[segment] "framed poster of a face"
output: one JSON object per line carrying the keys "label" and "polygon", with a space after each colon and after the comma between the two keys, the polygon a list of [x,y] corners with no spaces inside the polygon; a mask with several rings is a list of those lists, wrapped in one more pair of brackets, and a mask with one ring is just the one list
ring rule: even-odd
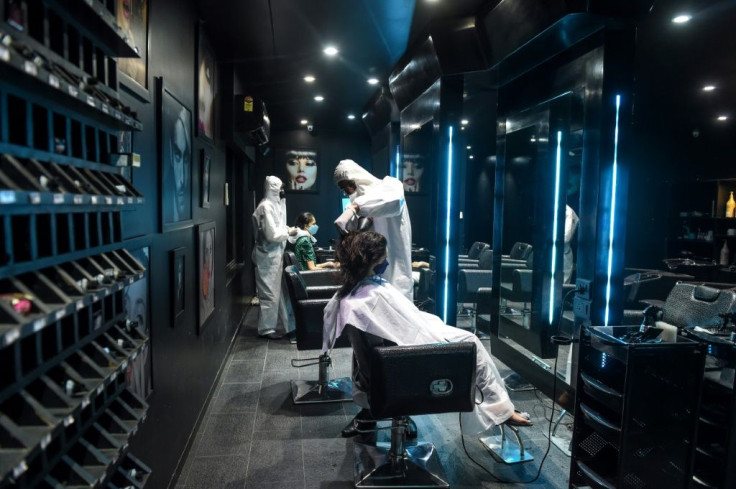
{"label": "framed poster of a face", "polygon": [[291,192],[310,192],[315,193],[319,191],[318,170],[318,159],[316,151],[307,149],[278,149],[274,153],[276,167],[280,173],[280,177],[284,183],[286,191]]}
{"label": "framed poster of a face", "polygon": [[197,76],[197,135],[210,141],[215,140],[215,104],[217,93],[217,65],[214,51],[209,43],[203,28],[203,24],[199,22],[197,31],[198,35],[197,64],[196,72]]}
{"label": "framed poster of a face", "polygon": [[214,311],[215,305],[215,281],[214,270],[215,258],[214,254],[215,250],[215,221],[198,225],[198,253],[199,279],[198,302],[199,306],[198,323],[200,332]]}
{"label": "framed poster of a face", "polygon": [[118,58],[119,72],[124,76],[120,77],[124,87],[144,100],[148,102],[148,79],[147,75],[148,59],[148,14],[149,0],[118,0],[116,10],[116,20],[122,31],[123,36],[127,38],[138,54],[140,58]]}
{"label": "framed poster of a face", "polygon": [[161,184],[161,213],[162,231],[167,231],[192,225],[192,188],[191,183],[192,163],[192,114],[170,91],[164,87],[163,81],[160,77],[157,81],[159,85],[159,132]]}

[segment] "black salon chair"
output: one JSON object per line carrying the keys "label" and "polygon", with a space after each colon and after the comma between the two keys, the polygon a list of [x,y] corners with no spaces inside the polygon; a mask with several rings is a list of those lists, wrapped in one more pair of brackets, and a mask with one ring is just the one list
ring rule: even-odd
{"label": "black salon chair", "polygon": [[[469,314],[474,315],[477,309],[478,297],[478,292],[482,287],[490,288],[492,285],[492,268],[493,252],[489,247],[481,252],[478,262],[478,267],[474,268],[458,269],[458,283],[457,302],[461,304],[473,304],[472,308],[467,309]],[[460,313],[466,308],[461,306]]]}
{"label": "black salon chair", "polygon": [[480,242],[474,242],[467,255],[458,255],[458,269],[474,269],[478,268],[481,253],[486,250],[491,250],[490,245]]}
{"label": "black salon chair", "polygon": [[706,329],[718,329],[724,321],[722,315],[732,312],[736,309],[736,291],[718,289],[701,285],[685,283],[677,283],[672,289],[663,305],[659,308],[655,306],[651,307],[646,315],[648,324],[652,326],[656,325],[655,321],[660,321],[679,328],[691,328],[698,327]]}
{"label": "black salon chair", "polygon": [[[332,296],[340,288],[337,271],[331,270],[320,270],[300,272],[296,266],[290,265],[283,271],[295,319],[297,346],[297,350],[313,350],[322,348],[323,326],[323,311]],[[319,365],[319,377],[317,381],[291,380],[293,401],[296,404],[352,401],[352,380],[346,377],[333,380],[329,379],[329,369],[331,362],[329,355],[325,354],[315,358],[293,359],[291,363],[293,367],[300,368],[315,365]],[[335,347],[347,347],[350,343],[345,339],[338,339]]]}
{"label": "black salon chair", "polygon": [[354,353],[354,376],[357,387],[367,393],[371,414],[378,419],[391,419],[391,442],[371,444],[354,443],[355,461],[354,482],[356,488],[395,487],[427,488],[450,487],[439,460],[435,447],[430,443],[406,444],[409,415],[435,414],[449,412],[472,411],[474,406],[475,386],[476,349],[475,343],[446,343],[412,346],[383,346],[384,340],[359,330],[351,325],[345,325],[345,335],[350,339]]}
{"label": "black salon chair", "polygon": [[532,299],[533,254],[529,254],[524,266],[519,268],[513,268],[510,282],[502,282],[500,285],[500,297],[506,304],[510,303],[518,303],[523,305],[521,312],[522,320],[522,325],[529,328],[529,313],[528,306]]}

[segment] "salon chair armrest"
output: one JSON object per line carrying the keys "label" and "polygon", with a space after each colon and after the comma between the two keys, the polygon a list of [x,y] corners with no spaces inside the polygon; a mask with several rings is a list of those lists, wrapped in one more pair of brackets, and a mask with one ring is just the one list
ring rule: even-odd
{"label": "salon chair armrest", "polygon": [[464,261],[462,262],[458,262],[458,268],[459,270],[466,269],[479,269],[478,261]]}
{"label": "salon chair armrest", "polygon": [[492,283],[492,270],[470,269],[460,269],[458,273],[458,302],[468,302],[477,303],[477,292],[480,287],[491,287]]}
{"label": "salon chair armrest", "polygon": [[331,269],[323,269],[321,270],[309,270],[300,272],[301,276],[304,280],[308,288],[319,286],[341,286],[340,274],[339,270]]}
{"label": "salon chair armrest", "polygon": [[511,282],[513,279],[513,274],[515,270],[520,269],[526,269],[526,261],[514,260],[506,262],[502,260],[501,269],[501,274],[500,278],[501,282]]}
{"label": "salon chair armrest", "polygon": [[340,290],[341,286],[329,285],[322,286],[307,286],[307,292],[309,299],[331,299],[338,290]]}

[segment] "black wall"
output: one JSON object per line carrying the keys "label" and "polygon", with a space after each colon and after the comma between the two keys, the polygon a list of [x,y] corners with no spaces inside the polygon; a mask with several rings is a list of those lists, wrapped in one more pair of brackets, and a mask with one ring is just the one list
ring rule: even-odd
{"label": "black wall", "polygon": [[[134,107],[145,129],[133,136],[134,151],[141,155],[142,166],[133,170],[132,182],[146,197],[145,205],[122,216],[124,237],[132,239],[130,249],[145,244],[150,246],[149,295],[153,381],[153,392],[149,398],[150,408],[147,420],[132,441],[132,450],[154,470],[147,486],[158,488],[167,486],[187,445],[188,441],[243,312],[235,302],[243,278],[238,276],[226,284],[226,209],[222,191],[226,178],[226,146],[219,137],[214,144],[205,143],[193,134],[192,153],[192,191],[193,227],[160,234],[159,196],[160,192],[157,145],[156,106],[158,99],[155,89],[154,77],[163,77],[166,87],[192,111],[192,116],[196,122],[195,66],[197,17],[193,1],[171,0],[158,0],[149,3],[149,56],[148,79],[150,104],[121,90],[123,102]],[[215,268],[215,310],[200,333],[197,322],[198,302],[197,239],[197,225],[212,221],[216,223]],[[186,307],[183,320],[173,328],[170,310],[170,290],[169,251],[178,247],[186,248]],[[199,208],[199,161],[200,149],[206,149],[212,159],[210,208]],[[248,187],[244,182],[230,182],[231,186]],[[220,99],[230,98],[220,91]],[[218,111],[222,111],[223,104],[219,104]]]}

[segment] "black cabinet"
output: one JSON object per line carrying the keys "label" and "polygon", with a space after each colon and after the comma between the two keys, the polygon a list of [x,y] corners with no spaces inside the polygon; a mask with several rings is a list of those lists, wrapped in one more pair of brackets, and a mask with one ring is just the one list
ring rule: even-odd
{"label": "black cabinet", "polygon": [[639,327],[583,327],[581,339],[570,479],[570,487],[619,488],[643,489],[648,488],[688,488],[691,472],[699,398],[705,354],[700,343],[680,337],[673,343],[627,343],[625,334],[637,331]]}
{"label": "black cabinet", "polygon": [[0,3],[0,258],[0,487],[20,488],[53,487],[143,487],[151,469],[128,452],[128,442],[146,416],[147,403],[128,387],[129,368],[148,347],[148,339],[125,314],[124,288],[143,278],[146,269],[124,249],[121,214],[145,200],[126,177],[127,166],[135,163],[132,153],[118,154],[125,133],[143,128],[133,111],[118,99],[117,56],[136,55],[114,22],[115,0],[27,0]]}

